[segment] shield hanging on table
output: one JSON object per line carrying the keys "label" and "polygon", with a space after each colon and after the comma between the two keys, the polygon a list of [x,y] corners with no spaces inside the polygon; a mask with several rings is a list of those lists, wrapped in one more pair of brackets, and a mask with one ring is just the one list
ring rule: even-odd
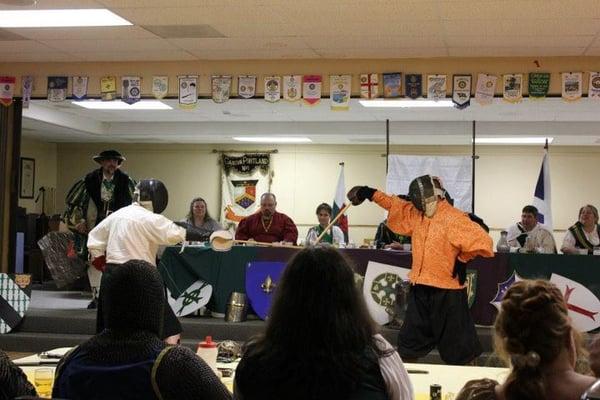
{"label": "shield hanging on table", "polygon": [[366,269],[363,288],[363,294],[367,308],[371,316],[378,324],[383,325],[390,322],[391,314],[394,309],[396,298],[396,286],[403,280],[408,280],[409,269],[398,267],[393,265],[385,264],[373,261],[369,261]]}
{"label": "shield hanging on table", "polygon": [[17,326],[21,321],[29,307],[31,295],[31,275],[25,274],[12,274],[0,273],[0,334],[4,334],[9,332]]}
{"label": "shield hanging on table", "polygon": [[61,288],[73,283],[78,279],[86,275],[87,271],[87,263],[78,256],[75,247],[75,235],[70,232],[50,232],[38,241],[38,245],[42,252],[46,264],[57,287]]}
{"label": "shield hanging on table", "polygon": [[251,306],[256,314],[263,320],[267,318],[275,291],[279,282],[281,275],[286,266],[286,262],[270,262],[256,261],[248,263],[246,270],[246,291]]}
{"label": "shield hanging on table", "polygon": [[190,285],[177,299],[173,298],[167,288],[167,296],[169,304],[176,316],[180,317],[191,314],[207,304],[212,294],[213,289],[211,285],[201,280],[199,280]]}

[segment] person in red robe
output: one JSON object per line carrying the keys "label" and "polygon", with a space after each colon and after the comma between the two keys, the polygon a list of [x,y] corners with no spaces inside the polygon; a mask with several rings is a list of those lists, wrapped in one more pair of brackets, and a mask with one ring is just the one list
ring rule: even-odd
{"label": "person in red robe", "polygon": [[298,236],[298,231],[296,226],[292,219],[286,215],[276,211],[276,196],[272,193],[264,193],[260,199],[260,210],[256,213],[245,218],[239,223],[235,236],[235,240],[251,240],[270,243],[279,242],[284,242],[296,244]]}

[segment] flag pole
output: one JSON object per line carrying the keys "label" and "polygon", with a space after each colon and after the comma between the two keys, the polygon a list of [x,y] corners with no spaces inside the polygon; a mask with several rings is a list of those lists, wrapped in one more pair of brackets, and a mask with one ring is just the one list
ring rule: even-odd
{"label": "flag pole", "polygon": [[389,126],[390,128],[389,119],[386,119],[386,176],[388,172],[389,155],[390,139],[390,133]]}
{"label": "flag pole", "polygon": [[474,119],[472,122],[472,156],[471,154],[472,160],[472,213],[475,213],[475,172],[476,160],[479,158],[476,154],[476,122]]}

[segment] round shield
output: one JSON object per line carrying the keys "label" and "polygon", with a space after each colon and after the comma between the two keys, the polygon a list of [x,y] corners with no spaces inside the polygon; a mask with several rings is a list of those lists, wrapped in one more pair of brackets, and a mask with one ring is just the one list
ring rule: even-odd
{"label": "round shield", "polygon": [[206,282],[199,280],[190,285],[177,299],[173,298],[167,288],[167,295],[168,301],[174,313],[179,317],[191,314],[207,304],[212,294],[212,286]]}
{"label": "round shield", "polygon": [[9,332],[17,326],[21,321],[29,307],[31,294],[31,275],[21,274],[12,274],[0,273],[0,334],[4,334]]}

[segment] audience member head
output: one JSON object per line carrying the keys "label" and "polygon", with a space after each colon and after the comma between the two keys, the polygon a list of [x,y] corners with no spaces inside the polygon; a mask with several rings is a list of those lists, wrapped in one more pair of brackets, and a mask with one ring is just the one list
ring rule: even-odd
{"label": "audience member head", "polygon": [[190,206],[188,216],[187,214],[187,219],[194,222],[196,218],[203,221],[203,222],[211,219],[207,207],[206,201],[200,197],[196,197],[190,202]]}
{"label": "audience member head", "polygon": [[330,221],[333,211],[330,205],[326,203],[322,203],[317,207],[316,212],[316,214],[318,218],[319,224],[324,227],[328,225]]}
{"label": "audience member head", "polygon": [[160,337],[163,324],[163,310],[165,306],[164,288],[160,277],[157,268],[143,260],[131,260],[113,269],[103,278],[101,302],[105,328],[118,334],[126,334],[137,331],[148,331]]}
{"label": "audience member head", "polygon": [[599,218],[599,214],[597,208],[592,205],[588,204],[580,208],[579,213],[578,219],[580,223],[586,227],[592,227],[598,224]]}
{"label": "audience member head", "polygon": [[356,389],[366,373],[367,364],[365,357],[372,356],[372,363],[377,363],[377,357],[384,353],[378,348],[374,338],[375,325],[368,313],[365,303],[355,284],[353,270],[343,256],[331,246],[310,246],[299,252],[288,264],[282,275],[276,290],[265,333],[250,342],[244,358],[258,360],[265,368],[264,374],[268,374],[278,387],[269,388],[269,398],[286,398],[285,393],[295,393],[295,398],[343,398]]}
{"label": "audience member head", "polygon": [[568,352],[573,367],[576,359],[575,337],[570,322],[566,303],[559,289],[550,282],[543,280],[525,280],[516,283],[507,291],[502,302],[501,310],[495,322],[495,339],[497,351],[510,361],[512,368],[504,386],[506,399],[542,399],[552,397],[546,395],[546,385],[544,374],[548,368],[564,351]]}
{"label": "audience member head", "polygon": [[526,205],[522,210],[521,220],[521,224],[522,224],[526,231],[530,231],[536,226],[537,222],[538,209],[532,205]]}
{"label": "audience member head", "polygon": [[275,213],[277,204],[276,197],[273,193],[268,192],[261,194],[260,201],[260,208],[263,218],[270,219],[273,215]]}

